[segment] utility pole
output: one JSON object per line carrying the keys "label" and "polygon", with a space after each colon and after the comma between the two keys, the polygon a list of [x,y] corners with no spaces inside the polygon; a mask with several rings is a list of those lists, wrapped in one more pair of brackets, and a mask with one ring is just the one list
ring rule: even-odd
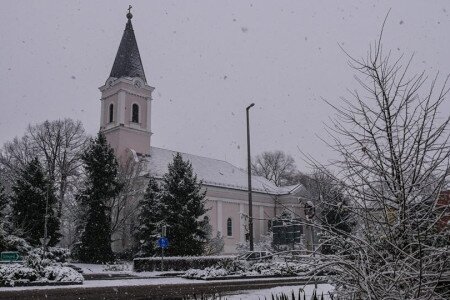
{"label": "utility pole", "polygon": [[50,182],[47,183],[46,200],[45,212],[44,223],[44,228],[43,247],[43,256],[45,259],[47,254],[48,234],[48,206],[50,187]]}
{"label": "utility pole", "polygon": [[249,235],[250,251],[254,251],[253,232],[253,226],[252,205],[252,196],[251,175],[251,162],[250,141],[250,133],[249,116],[249,112],[250,108],[254,106],[256,104],[252,103],[246,108],[247,131],[247,159],[248,171],[247,169],[248,175],[248,191],[249,213]]}

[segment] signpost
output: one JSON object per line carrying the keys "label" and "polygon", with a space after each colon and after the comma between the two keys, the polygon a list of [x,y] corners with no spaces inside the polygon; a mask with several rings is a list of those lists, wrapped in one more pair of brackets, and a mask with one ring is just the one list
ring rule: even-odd
{"label": "signpost", "polygon": [[161,236],[158,240],[157,242],[159,247],[161,248],[161,271],[163,271],[163,267],[164,249],[165,249],[169,246],[169,242],[166,236],[166,226],[162,226],[162,231]]}
{"label": "signpost", "polygon": [[168,239],[165,237],[160,237],[158,240],[158,246],[163,249],[166,249],[168,247],[169,243]]}
{"label": "signpost", "polygon": [[10,252],[1,252],[1,260],[3,261],[7,261],[11,262],[14,261],[18,261],[20,257],[18,252],[8,251]]}

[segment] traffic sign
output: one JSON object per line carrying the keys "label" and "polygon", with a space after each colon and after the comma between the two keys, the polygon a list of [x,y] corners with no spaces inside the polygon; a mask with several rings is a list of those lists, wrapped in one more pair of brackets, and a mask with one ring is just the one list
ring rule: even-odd
{"label": "traffic sign", "polygon": [[18,252],[8,251],[10,252],[1,252],[1,256],[0,256],[2,261],[18,261],[20,257]]}
{"label": "traffic sign", "polygon": [[165,237],[160,237],[158,240],[158,246],[163,249],[166,249],[169,245],[169,240]]}

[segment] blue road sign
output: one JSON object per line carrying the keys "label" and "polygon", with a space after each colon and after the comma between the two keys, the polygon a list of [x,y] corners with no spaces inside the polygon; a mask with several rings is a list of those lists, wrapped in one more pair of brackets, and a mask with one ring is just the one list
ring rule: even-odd
{"label": "blue road sign", "polygon": [[169,240],[165,237],[160,237],[158,240],[158,246],[163,249],[166,249],[169,245]]}

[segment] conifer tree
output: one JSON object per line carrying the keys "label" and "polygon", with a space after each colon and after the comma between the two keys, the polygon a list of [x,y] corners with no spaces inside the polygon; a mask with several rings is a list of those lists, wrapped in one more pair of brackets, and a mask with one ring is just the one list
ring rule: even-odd
{"label": "conifer tree", "polygon": [[5,224],[7,220],[7,215],[6,217],[5,211],[7,204],[7,198],[5,193],[5,189],[0,181],[0,251],[4,251],[6,250],[5,239],[6,233],[5,228]]}
{"label": "conifer tree", "polygon": [[161,216],[162,210],[160,199],[161,193],[158,183],[154,177],[150,177],[144,196],[139,202],[138,207],[138,226],[134,232],[136,256],[150,256],[156,253],[156,242],[158,234],[158,230],[161,226],[162,214]]}
{"label": "conifer tree", "polygon": [[202,183],[197,181],[197,176],[193,174],[192,166],[189,161],[183,161],[182,157],[178,152],[174,157],[173,162],[168,165],[168,172],[163,176],[162,195],[161,199],[162,205],[162,212],[163,220],[168,227],[169,248],[167,250],[168,255],[199,255],[203,253],[203,248],[207,234],[205,231],[205,219],[200,220],[200,216],[204,215],[207,211],[205,208],[205,197],[206,191],[202,191]]}
{"label": "conifer tree", "polygon": [[119,193],[121,188],[118,178],[118,164],[112,148],[108,145],[105,136],[99,132],[97,139],[93,140],[82,156],[86,177],[83,190],[79,197],[85,210],[84,223],[84,228],[81,234],[80,244],[78,245],[76,250],[79,261],[94,263],[102,263],[112,261],[114,257],[111,246],[111,238],[110,229],[111,225],[110,212],[108,205],[108,201]]}
{"label": "conifer tree", "polygon": [[51,183],[45,175],[42,166],[36,157],[21,171],[18,179],[12,189],[13,193],[11,197],[12,209],[12,218],[14,229],[17,235],[25,239],[33,246],[40,246],[40,238],[44,238],[45,216],[47,210],[47,223],[48,245],[53,246],[58,242],[60,237],[59,230],[60,223],[55,212],[57,199],[54,194],[54,189]]}

